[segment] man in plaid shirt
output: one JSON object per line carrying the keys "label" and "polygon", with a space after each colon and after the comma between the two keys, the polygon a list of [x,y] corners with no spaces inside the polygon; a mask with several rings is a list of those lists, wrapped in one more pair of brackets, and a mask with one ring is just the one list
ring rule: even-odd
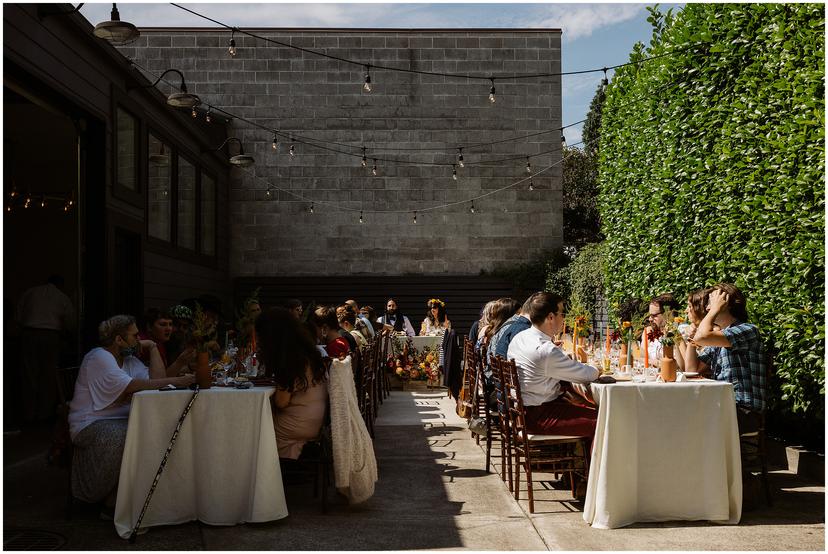
{"label": "man in plaid shirt", "polygon": [[688,371],[695,371],[699,362],[707,365],[716,380],[732,382],[734,388],[740,431],[745,432],[755,425],[755,413],[763,411],[766,406],[766,374],[764,354],[758,328],[747,321],[746,301],[742,292],[730,283],[719,283],[709,290],[707,304],[708,311],[698,327],[692,340],[696,344],[705,348],[697,356],[695,348],[687,348],[687,357],[685,361]]}

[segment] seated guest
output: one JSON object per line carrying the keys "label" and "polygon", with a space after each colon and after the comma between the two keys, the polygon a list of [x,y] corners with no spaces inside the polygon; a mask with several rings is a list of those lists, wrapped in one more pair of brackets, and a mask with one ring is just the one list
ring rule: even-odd
{"label": "seated guest", "polygon": [[[352,351],[367,345],[367,339],[356,327],[357,321],[357,317],[351,306],[346,304],[338,307],[336,311],[338,320],[340,327],[340,334],[347,340],[348,336],[342,335],[342,331],[346,332],[354,342],[350,345]],[[364,323],[362,327],[364,330]]]}
{"label": "seated guest", "polygon": [[[647,316],[649,324],[648,331],[648,352],[649,360],[652,365],[657,365],[663,355],[663,349],[661,341],[657,339],[664,334],[666,328],[668,312],[672,311],[673,317],[679,311],[679,304],[673,294],[666,293],[655,297],[650,301]],[[640,347],[643,348],[643,336]]]}
{"label": "seated guest", "polygon": [[[698,326],[707,313],[706,306],[707,289],[698,289],[688,294],[687,305],[685,312],[690,323],[679,326],[679,330],[682,336],[682,340],[676,342],[678,353],[676,360],[679,364],[682,370],[685,371],[686,350],[689,348],[695,348],[698,346],[693,340],[694,335]],[[709,370],[707,365],[699,362],[695,370],[701,374],[707,375]],[[718,329],[715,323],[713,328]]]}
{"label": "seated guest", "polygon": [[191,334],[193,323],[193,311],[188,307],[180,304],[170,308],[168,312],[172,319],[172,331],[170,337],[165,345],[168,359],[176,360],[180,354],[192,345],[192,338]]}
{"label": "seated guest", "polygon": [[[151,340],[156,344],[158,352],[165,367],[167,376],[177,376],[186,371],[188,365],[195,355],[195,349],[190,346],[186,347],[177,357],[171,365],[168,361],[166,346],[172,336],[173,328],[173,321],[170,315],[157,308],[149,308],[144,317],[144,330],[139,335],[139,340]],[[146,366],[150,363],[148,351],[142,351],[137,356]]]}
{"label": "seated guest", "polygon": [[535,293],[526,300],[518,312],[507,319],[491,338],[488,351],[489,358],[496,356],[500,356],[506,360],[508,347],[512,340],[518,333],[531,327],[531,323],[528,310],[531,300],[539,293]]}
{"label": "seated guest", "polygon": [[387,302],[385,314],[378,318],[377,322],[385,326],[385,328],[396,333],[404,332],[408,336],[416,336],[415,331],[408,317],[399,312],[396,301],[390,297]]}
{"label": "seated guest", "polygon": [[340,328],[336,314],[336,309],[331,306],[320,306],[314,311],[313,316],[314,324],[317,330],[317,337],[319,341],[324,347],[329,357],[334,358],[339,358],[348,355],[351,350],[349,343],[346,339],[341,336],[339,332]]}
{"label": "seated guest", "polygon": [[489,364],[490,355],[489,350],[491,346],[491,340],[509,318],[513,316],[520,306],[517,301],[511,298],[504,297],[493,301],[491,309],[488,315],[488,323],[480,329],[483,336],[481,343],[486,345],[487,349],[484,367],[484,373],[487,385],[491,385],[492,370]]}
{"label": "seated guest", "polygon": [[733,383],[740,431],[744,432],[756,426],[755,414],[764,410],[766,405],[766,373],[763,347],[757,326],[747,322],[746,298],[738,288],[728,283],[719,283],[708,289],[707,302],[707,313],[700,322],[692,340],[705,349],[699,354],[694,347],[686,349],[685,368],[689,371],[697,371],[699,361],[709,366],[714,379]]}
{"label": "seated guest", "polygon": [[432,336],[444,333],[446,330],[451,329],[451,324],[446,315],[445,306],[445,302],[437,298],[432,298],[427,303],[428,311],[421,325],[420,336]]}
{"label": "seated guest", "polygon": [[552,337],[563,330],[565,316],[564,299],[557,294],[542,292],[534,295],[528,304],[528,314],[533,326],[516,335],[512,340],[507,351],[507,359],[514,359],[519,375],[526,415],[527,430],[531,433],[594,437],[597,415],[596,409],[570,403],[562,398],[561,381],[588,383],[598,378],[600,373],[598,369],[571,359],[552,341]]}
{"label": "seated guest", "polygon": [[[137,391],[157,389],[166,385],[187,386],[194,382],[194,375],[167,378],[156,344],[150,340],[140,340],[135,318],[127,315],[116,315],[100,324],[98,330],[101,347],[93,348],[83,359],[76,382],[68,418],[74,451],[72,467],[72,494],[78,499],[91,503],[104,501],[107,506],[114,506],[130,408],[131,395]],[[142,349],[147,349],[151,361],[148,369],[135,355]]]}
{"label": "seated guest", "polygon": [[367,325],[371,330],[374,336],[381,331],[381,327],[376,323],[375,314],[375,309],[371,306],[362,306],[360,309],[360,318],[367,323]]}
{"label": "seated guest", "polygon": [[303,315],[303,305],[301,301],[297,299],[288,299],[283,303],[283,307],[289,311],[297,320],[301,320]]}
{"label": "seated guest", "polygon": [[345,301],[345,304],[350,306],[354,311],[359,319],[363,320],[366,324],[366,332],[369,334],[364,337],[367,339],[369,339],[373,337],[375,333],[372,325],[371,324],[371,319],[369,319],[367,315],[362,312],[359,306],[355,300],[351,299]]}
{"label": "seated guest", "polygon": [[279,457],[294,460],[298,459],[305,444],[317,438],[324,421],[327,399],[327,367],[311,336],[307,332],[306,328],[287,309],[273,308],[260,315],[256,321],[257,344],[260,362],[264,365],[266,375],[275,379],[277,389],[272,398],[274,421]]}

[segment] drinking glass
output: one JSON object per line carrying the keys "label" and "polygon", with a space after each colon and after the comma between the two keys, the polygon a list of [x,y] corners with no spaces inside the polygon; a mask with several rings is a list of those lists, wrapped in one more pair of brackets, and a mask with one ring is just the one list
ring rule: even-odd
{"label": "drinking glass", "polygon": [[643,382],[645,379],[643,362],[640,359],[636,359],[633,364],[632,371],[632,380],[635,382]]}

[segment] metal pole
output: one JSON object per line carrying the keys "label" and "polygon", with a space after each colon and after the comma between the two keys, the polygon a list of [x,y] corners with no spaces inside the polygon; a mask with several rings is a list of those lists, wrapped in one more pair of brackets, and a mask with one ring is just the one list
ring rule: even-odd
{"label": "metal pole", "polygon": [[137,535],[138,530],[144,517],[161,475],[162,474],[183,423],[200,391],[197,383],[193,394],[181,415],[173,432],[168,446],[161,461],[138,518],[129,538],[129,543],[134,543]]}

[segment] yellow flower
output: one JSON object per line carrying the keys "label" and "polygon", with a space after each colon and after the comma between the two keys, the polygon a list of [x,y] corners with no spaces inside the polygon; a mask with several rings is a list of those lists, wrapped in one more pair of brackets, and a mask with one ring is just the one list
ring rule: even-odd
{"label": "yellow flower", "polygon": [[630,321],[624,321],[622,324],[622,328],[626,328],[624,329],[631,327],[631,325],[632,325]]}
{"label": "yellow flower", "polygon": [[683,322],[684,320],[684,318],[680,317],[674,317],[673,321],[675,322],[673,323],[679,324]]}

